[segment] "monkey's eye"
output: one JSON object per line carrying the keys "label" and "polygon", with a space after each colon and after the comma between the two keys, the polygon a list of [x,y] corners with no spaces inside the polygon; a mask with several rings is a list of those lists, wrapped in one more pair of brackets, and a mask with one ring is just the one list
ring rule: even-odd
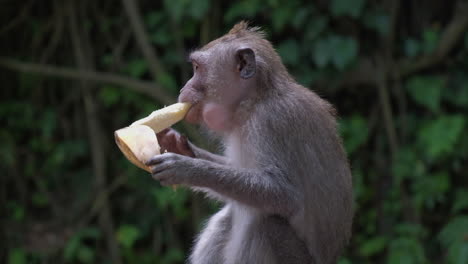
{"label": "monkey's eye", "polygon": [[196,71],[198,70],[199,66],[197,63],[193,63],[193,70]]}

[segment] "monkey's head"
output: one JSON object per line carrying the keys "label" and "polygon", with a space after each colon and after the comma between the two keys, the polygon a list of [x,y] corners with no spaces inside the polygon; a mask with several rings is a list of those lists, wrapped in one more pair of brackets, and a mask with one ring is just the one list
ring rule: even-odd
{"label": "monkey's head", "polygon": [[263,38],[263,33],[257,28],[249,28],[247,22],[239,22],[226,35],[209,43],[202,48],[190,54],[189,59],[193,67],[193,76],[180,91],[179,102],[191,102],[193,106],[185,117],[188,122],[205,124],[209,129],[219,132],[229,132],[235,125],[238,120],[236,113],[241,102],[254,96],[258,93],[265,76],[265,72],[271,72],[272,64],[285,71],[280,59],[269,42]]}

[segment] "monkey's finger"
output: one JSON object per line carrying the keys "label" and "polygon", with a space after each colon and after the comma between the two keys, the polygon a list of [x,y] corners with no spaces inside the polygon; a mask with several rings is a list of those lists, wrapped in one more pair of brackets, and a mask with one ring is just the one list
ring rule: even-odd
{"label": "monkey's finger", "polygon": [[193,156],[193,154],[189,148],[188,144],[187,139],[186,137],[180,134],[177,134],[176,137],[176,144],[177,148],[180,152],[182,154],[186,156]]}
{"label": "monkey's finger", "polygon": [[156,134],[157,138],[159,142],[163,140],[166,137],[167,133],[172,129],[170,128],[165,128],[165,129],[157,133]]}
{"label": "monkey's finger", "polygon": [[178,186],[170,183],[168,182],[171,182],[167,179],[161,179],[163,180],[159,180],[160,184],[163,186],[168,186],[172,185],[173,187],[174,188],[175,188],[174,186]]}
{"label": "monkey's finger", "polygon": [[177,176],[176,178],[170,170],[161,173],[153,177],[153,178],[158,180],[162,186],[172,186],[176,185],[181,184],[181,182],[177,180]]}
{"label": "monkey's finger", "polygon": [[147,166],[157,165],[158,164],[164,161],[164,155],[162,154],[160,155],[156,155],[149,159],[145,164]]}
{"label": "monkey's finger", "polygon": [[173,166],[173,162],[167,161],[158,164],[152,167],[151,172],[152,170],[152,174],[157,174],[163,171],[168,169]]}
{"label": "monkey's finger", "polygon": [[160,136],[162,136],[166,134],[172,129],[170,128],[166,128],[157,133],[158,136],[162,135]]}
{"label": "monkey's finger", "polygon": [[165,186],[172,185],[181,184],[181,183],[178,179],[174,173],[174,171],[170,169],[167,169],[155,174],[152,174],[153,179],[154,179],[160,182],[161,185]]}

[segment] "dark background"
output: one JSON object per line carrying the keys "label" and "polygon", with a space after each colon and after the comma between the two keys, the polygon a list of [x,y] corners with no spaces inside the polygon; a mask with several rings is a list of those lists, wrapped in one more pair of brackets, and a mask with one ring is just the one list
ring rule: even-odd
{"label": "dark background", "polygon": [[[236,1],[231,3],[211,0],[124,1],[108,0],[22,0],[0,0],[0,201],[1,207],[0,262],[13,264],[36,263],[183,263],[195,235],[206,218],[218,206],[186,190],[162,187],[147,174],[129,163],[114,145],[113,131],[149,114],[153,110],[175,102],[180,88],[189,78],[192,69],[185,59],[190,51],[225,33],[238,21],[245,19],[263,28],[297,81],[317,92],[336,106],[340,117],[340,128],[353,170],[356,211],[353,236],[340,264],[355,263],[468,263],[468,1],[414,0],[302,0]],[[182,122],[176,126],[199,145],[213,149],[213,144],[202,137],[195,127]]]}

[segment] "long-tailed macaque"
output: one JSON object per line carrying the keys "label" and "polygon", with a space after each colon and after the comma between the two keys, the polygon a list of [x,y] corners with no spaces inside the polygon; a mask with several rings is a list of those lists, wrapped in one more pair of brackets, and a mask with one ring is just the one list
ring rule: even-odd
{"label": "long-tailed macaque", "polygon": [[152,175],[164,185],[180,184],[202,191],[224,203],[224,207],[210,219],[197,239],[189,259],[192,264],[220,263],[259,264],[276,264],[305,263],[326,264],[335,263],[350,238],[353,213],[352,179],[346,155],[338,135],[334,108],[317,94],[295,82],[270,43],[258,28],[251,28],[244,22],[240,22],[225,35],[190,54],[194,75],[181,90],[179,101],[194,104],[185,119],[189,122],[196,123],[220,136],[224,150],[224,155],[212,154],[195,146],[172,128],[158,133],[159,144],[169,152],[152,158],[147,164],[153,166]]}

